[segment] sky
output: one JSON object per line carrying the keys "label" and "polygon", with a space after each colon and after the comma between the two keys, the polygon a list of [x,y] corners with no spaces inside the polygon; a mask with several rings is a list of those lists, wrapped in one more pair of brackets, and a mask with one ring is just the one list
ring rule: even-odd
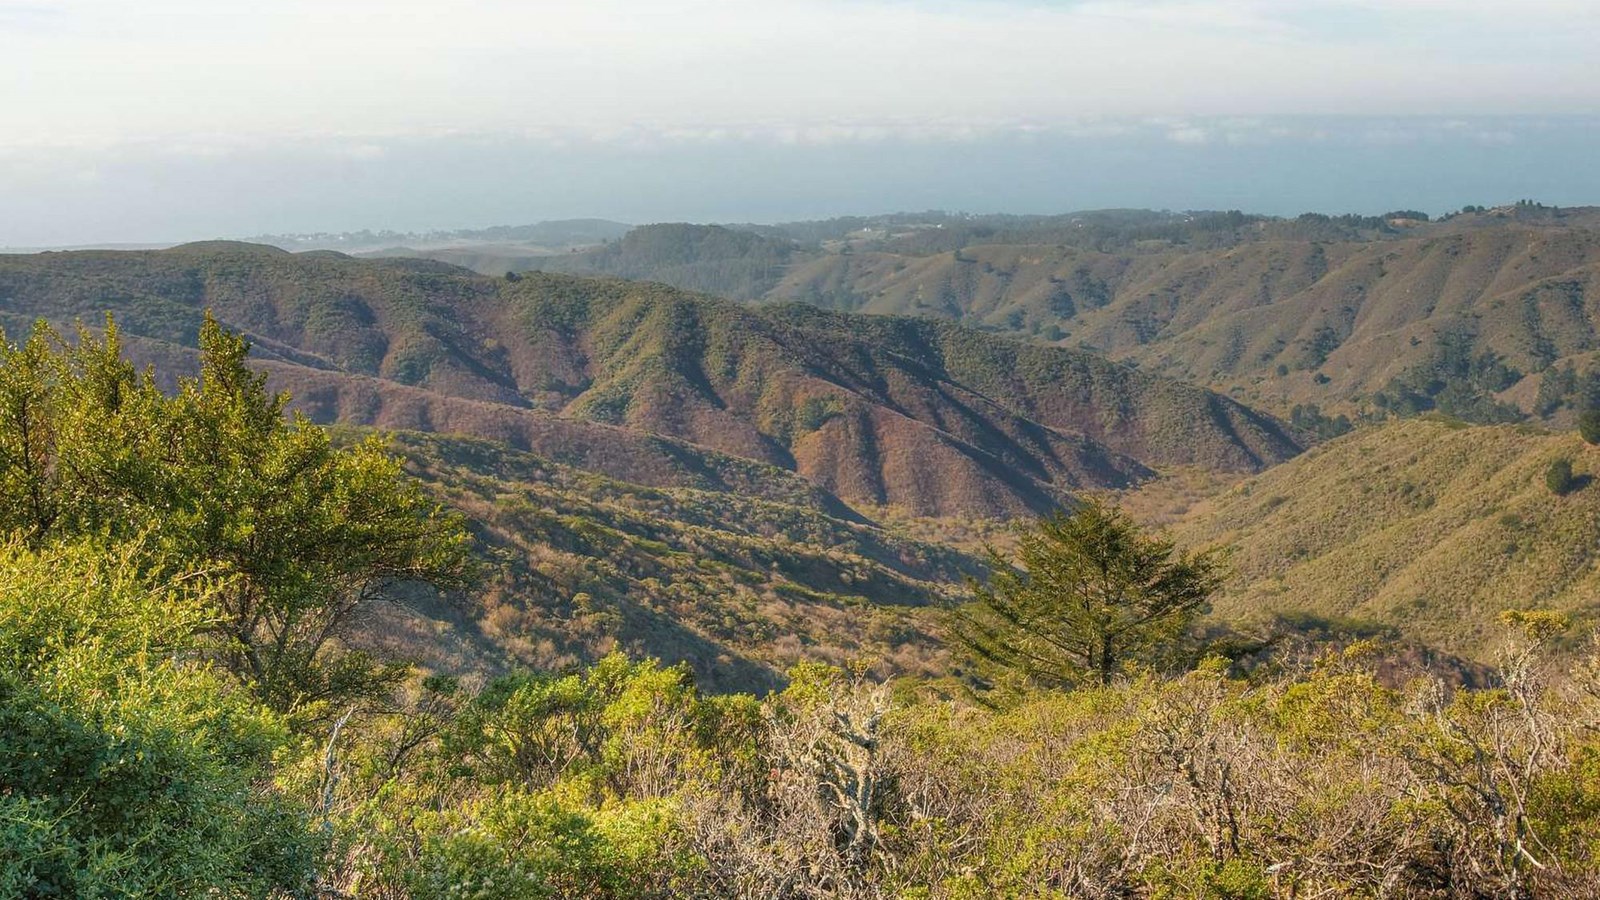
{"label": "sky", "polygon": [[979,212],[1056,212],[1099,207],[1238,208],[1264,213],[1434,211],[1527,198],[1563,205],[1600,204],[1600,1],[1579,0],[527,0],[0,0],[0,246],[167,241],[276,232],[479,227],[588,215],[630,221],[771,221],[930,208]]}

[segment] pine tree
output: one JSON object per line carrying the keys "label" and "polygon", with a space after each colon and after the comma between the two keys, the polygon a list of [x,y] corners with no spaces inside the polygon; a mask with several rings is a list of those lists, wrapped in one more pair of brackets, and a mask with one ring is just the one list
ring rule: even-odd
{"label": "pine tree", "polygon": [[989,585],[975,587],[975,599],[955,616],[955,632],[977,657],[1020,671],[1036,681],[1059,686],[1095,682],[1108,685],[1126,662],[1149,657],[1181,636],[1221,582],[1221,561],[1217,553],[1177,554],[1171,540],[1147,534],[1117,509],[1090,499],[1069,514],[1056,514],[1020,531],[1015,565],[991,549]]}

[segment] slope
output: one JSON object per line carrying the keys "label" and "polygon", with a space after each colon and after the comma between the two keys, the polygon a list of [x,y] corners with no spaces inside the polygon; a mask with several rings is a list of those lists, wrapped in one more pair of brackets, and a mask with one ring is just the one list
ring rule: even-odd
{"label": "slope", "polygon": [[[1489,658],[1501,633],[1492,623],[1503,608],[1558,608],[1588,619],[1600,611],[1600,488],[1590,482],[1600,467],[1600,452],[1570,434],[1554,434],[1519,426],[1479,426],[1422,418],[1358,430],[1247,481],[1192,511],[1173,531],[1185,544],[1232,546],[1235,578],[1215,609],[1223,618],[1252,619],[1285,612],[1369,620],[1398,628],[1407,637],[1482,660]],[[1570,459],[1580,476],[1578,489],[1562,496],[1546,488],[1545,469],[1557,458]]]}
{"label": "slope", "polygon": [[391,435],[392,444],[435,497],[468,516],[478,542],[492,563],[488,590],[468,608],[421,602],[421,614],[390,610],[381,625],[360,637],[365,644],[448,671],[485,671],[518,664],[550,669],[595,658],[617,648],[692,664],[700,684],[716,689],[760,689],[777,684],[784,669],[804,659],[876,658],[887,672],[939,671],[944,654],[929,631],[934,607],[951,594],[964,576],[981,571],[974,557],[834,516],[818,504],[761,500],[736,491],[649,488],[586,472],[486,441],[402,432]]}
{"label": "slope", "polygon": [[[1092,348],[1162,375],[1203,384],[1286,414],[1297,403],[1370,418],[1435,409],[1481,421],[1550,415],[1594,399],[1563,381],[1546,386],[1543,374],[1572,362],[1582,371],[1600,345],[1596,327],[1600,269],[1600,218],[1594,210],[1519,206],[1459,214],[1434,224],[1411,218],[1363,219],[1309,215],[1290,220],[1230,215],[1095,214],[1010,222],[1000,216],[966,222],[930,215],[930,225],[848,220],[855,232],[793,226],[793,234],[830,238],[777,256],[768,248],[785,232],[780,226],[747,259],[735,256],[738,246],[672,227],[678,255],[658,266],[649,254],[589,253],[560,260],[562,270],[604,272],[674,283],[688,271],[699,271],[693,286],[745,301],[798,301],[828,309],[941,317],[1046,343]],[[760,278],[718,278],[744,265],[762,274]]]}
{"label": "slope", "polygon": [[791,470],[850,503],[897,506],[918,514],[1012,515],[1056,506],[1072,489],[1123,485],[1175,463],[1251,471],[1299,450],[1282,425],[1224,398],[1071,351],[1025,347],[949,325],[818,313],[798,306],[758,310],[648,285],[544,275],[492,280],[441,264],[414,260],[358,260],[326,251],[296,255],[254,245],[204,244],[151,253],[62,253],[0,258],[0,320],[14,331],[39,316],[59,322],[112,310],[151,357],[170,366],[191,343],[203,307],[251,337],[274,376],[318,420],[479,434],[636,481],[680,485],[683,470],[731,484],[734,457]]}

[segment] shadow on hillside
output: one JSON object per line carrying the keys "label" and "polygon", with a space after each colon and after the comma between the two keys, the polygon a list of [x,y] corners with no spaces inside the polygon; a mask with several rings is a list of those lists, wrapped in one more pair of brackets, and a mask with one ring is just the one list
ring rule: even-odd
{"label": "shadow on hillside", "polygon": [[628,649],[630,655],[658,657],[665,664],[687,663],[694,674],[696,683],[704,690],[717,693],[750,692],[759,696],[786,686],[785,678],[768,667],[740,655],[728,647],[689,629],[662,613],[628,601],[617,604],[626,623],[625,632],[635,636]]}
{"label": "shadow on hillside", "polygon": [[[432,671],[455,675],[478,674],[491,677],[528,666],[512,650],[485,630],[470,598],[444,595],[419,586],[398,590],[397,602],[374,605],[370,620],[349,640],[352,646],[392,659],[405,660]],[[760,695],[783,687],[786,681],[780,674],[687,627],[665,615],[628,600],[614,602],[624,624],[618,643],[634,658],[655,657],[667,665],[687,662],[699,686],[710,692],[752,692]],[[552,630],[541,630],[522,637],[549,640],[559,653],[589,663],[604,655],[593,647]]]}

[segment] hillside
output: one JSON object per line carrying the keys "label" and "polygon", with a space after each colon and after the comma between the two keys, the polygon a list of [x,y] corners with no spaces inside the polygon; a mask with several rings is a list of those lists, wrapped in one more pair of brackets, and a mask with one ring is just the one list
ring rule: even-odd
{"label": "hillside", "polygon": [[775,286],[800,247],[792,240],[722,227],[676,223],[648,225],[633,229],[616,242],[584,252],[531,260],[520,268],[581,275],[605,275],[630,279],[658,281],[682,289],[712,293],[736,299],[760,297]]}
{"label": "hillside", "polygon": [[[1173,531],[1185,544],[1231,546],[1236,573],[1215,611],[1223,618],[1256,619],[1275,613],[1306,613],[1315,618],[1349,618],[1396,627],[1404,636],[1487,662],[1503,634],[1493,621],[1502,609],[1539,607],[1565,610],[1586,621],[1600,613],[1600,488],[1591,481],[1600,468],[1600,451],[1571,434],[1553,434],[1518,426],[1471,426],[1426,419],[1413,419],[1361,430],[1318,447],[1197,506]],[[1545,469],[1557,458],[1569,458],[1580,477],[1578,489],[1559,497],[1545,486]]]}
{"label": "hillside", "polygon": [[[1544,375],[1574,366],[1579,381],[1593,367],[1588,355],[1600,347],[1595,300],[1600,262],[1600,218],[1590,209],[1563,210],[1533,205],[1463,213],[1434,223],[1416,219],[1307,216],[1291,219],[1223,214],[1100,213],[1058,217],[926,217],[926,223],[891,217],[773,227],[751,257],[739,258],[706,227],[698,237],[679,226],[650,234],[649,244],[671,241],[680,255],[653,267],[646,253],[625,257],[615,248],[566,256],[551,264],[565,271],[608,273],[675,284],[692,277],[692,287],[747,301],[798,301],[830,309],[939,317],[1048,344],[1089,347],[1163,375],[1202,384],[1286,415],[1297,405],[1370,418],[1432,410],[1486,422],[1552,416],[1563,422],[1571,409],[1600,397],[1600,378],[1579,388],[1565,375],[1546,386]],[[812,239],[780,257],[768,248],[787,235]],[[717,248],[699,257],[686,257],[704,244]]]}
{"label": "hillside", "polygon": [[934,606],[953,594],[963,577],[982,571],[977,557],[895,535],[871,524],[841,519],[815,503],[762,500],[737,491],[646,487],[571,468],[488,441],[403,432],[391,435],[391,445],[435,497],[468,516],[481,551],[492,562],[487,588],[466,608],[421,601],[418,612],[389,611],[382,624],[361,636],[362,645],[397,653],[443,671],[494,671],[516,664],[551,670],[618,649],[691,664],[699,683],[718,690],[763,689],[779,684],[783,670],[804,659],[843,662],[859,657],[877,659],[887,672],[942,672],[945,651],[928,631]]}
{"label": "hillside", "polygon": [[[327,251],[295,255],[256,245],[211,243],[143,253],[84,252],[0,257],[0,322],[15,333],[40,316],[60,324],[113,311],[143,359],[180,370],[203,308],[250,337],[271,375],[317,421],[478,435],[641,484],[751,488],[772,467],[788,470],[851,505],[898,507],[915,514],[1011,515],[1053,507],[1075,488],[1124,486],[1172,464],[1250,472],[1297,453],[1296,439],[1278,422],[1215,394],[1126,368],[1081,352],[1024,345],[943,323],[823,313],[799,305],[753,309],[655,286],[548,275],[493,279],[419,259],[359,260]],[[796,486],[779,477],[777,493],[791,497]]]}

